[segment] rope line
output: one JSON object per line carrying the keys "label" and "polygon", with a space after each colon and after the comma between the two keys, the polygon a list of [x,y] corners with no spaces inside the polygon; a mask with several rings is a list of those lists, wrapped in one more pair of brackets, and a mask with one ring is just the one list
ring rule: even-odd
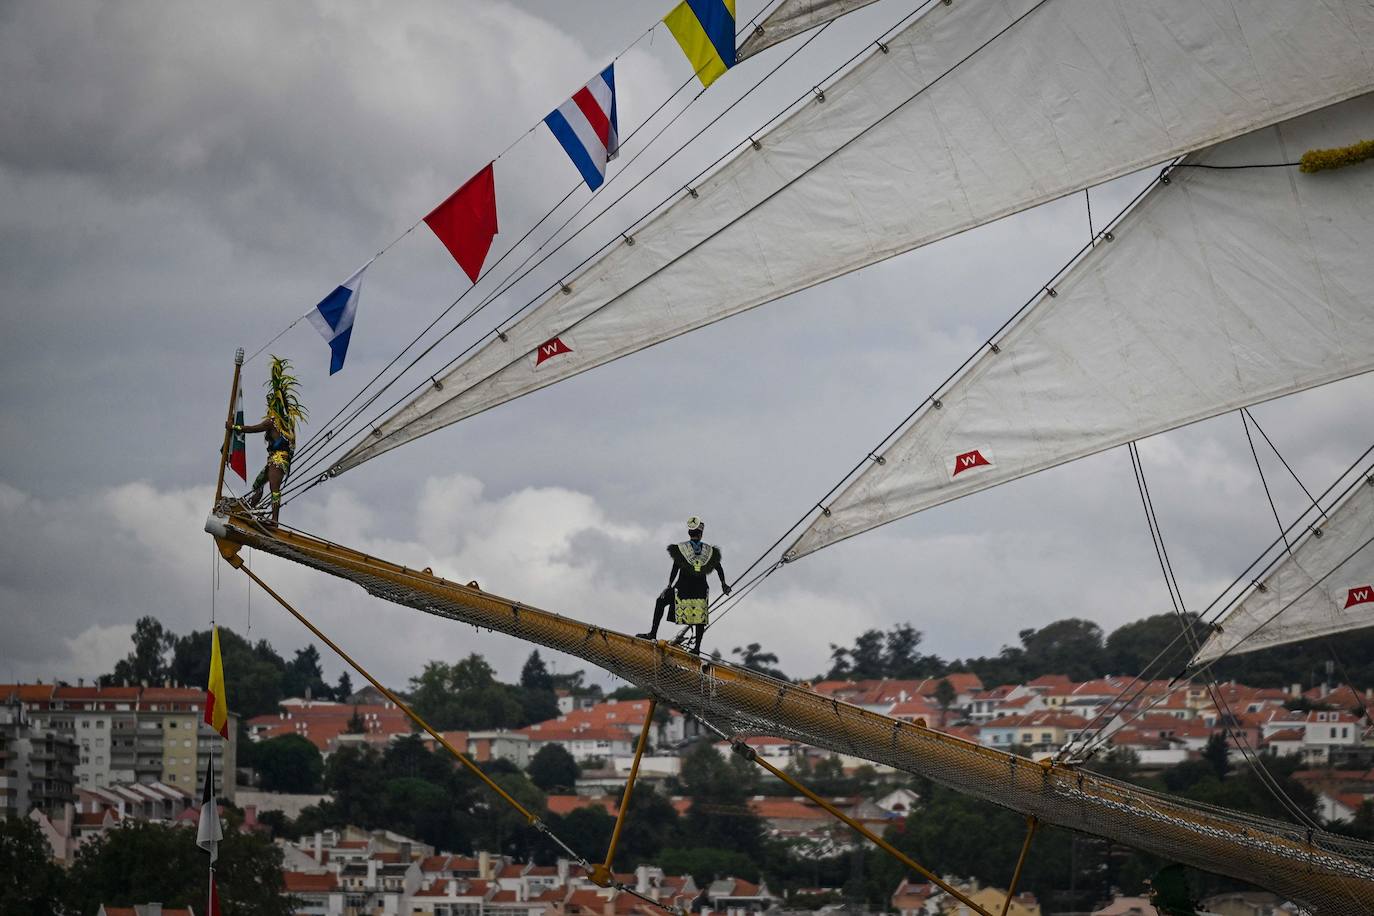
{"label": "rope line", "polygon": [[[739,142],[731,149],[724,153],[703,169],[693,178],[688,183],[688,190],[695,183],[714,169],[722,162],[734,155],[743,144],[747,142],[752,145],[754,142],[753,136],[770,127],[777,121],[788,114],[793,108],[814,98],[812,91],[808,90],[807,92],[799,96],[792,102],[786,105],[775,114],[767,120],[759,127],[752,131],[746,139]],[[832,78],[866,53],[870,53],[873,46],[881,44],[881,38],[885,37],[897,29],[902,27],[908,20],[916,16],[926,8],[934,3],[934,0],[924,0],[917,8],[901,17],[893,26],[888,27],[885,31],[880,34],[879,39],[864,45],[864,47],[834,69],[825,77],[821,81],[823,83]],[[794,51],[786,58],[765,74],[763,78],[758,83],[753,86],[742,96],[709,122],[691,138],[686,142],[689,143],[714,124],[725,114],[757,88],[798,53],[823,32],[824,32],[829,23],[822,27],[818,31],[807,39],[799,48]],[[663,199],[663,201],[632,222],[623,232],[619,232],[600,249],[594,252],[573,268],[573,272],[579,270],[596,257],[598,257],[609,247],[619,242],[623,235],[627,234],[632,231],[646,219],[658,211],[659,208],[673,200],[682,191],[678,190]],[[552,284],[542,293],[537,297],[531,300],[511,314],[505,321],[508,321],[514,318],[536,303],[542,300],[543,297],[551,293],[561,285],[562,281],[558,283]],[[377,415],[380,418],[388,413],[401,403],[424,387],[427,382],[418,385],[401,398]],[[460,359],[472,350],[480,341],[473,344],[444,366],[440,371],[446,371]],[[322,479],[317,479],[305,485],[299,492],[303,492],[322,482]],[[501,324],[482,339],[489,339],[491,336],[500,334]],[[873,125],[870,125],[870,129],[901,107],[907,103],[904,102]],[[1035,9],[1033,9],[1017,19],[1018,22]],[[1040,3],[1034,8],[1037,8],[1049,0],[1040,0]],[[1016,24],[1014,21],[1011,25],[1007,26],[1003,31],[1004,32]],[[938,77],[928,85],[932,85],[942,77]],[[982,48],[981,47],[970,53],[969,57]],[[337,453],[337,446],[329,451]],[[679,147],[679,152],[688,144],[684,144],[683,147]],[[641,181],[645,180],[650,176],[646,175]],[[918,90],[917,95],[925,89]],[[355,433],[351,438],[355,437],[359,434]],[[853,142],[856,137],[847,142]],[[665,163],[661,163],[654,171],[659,167]],[[996,36],[988,41],[995,40]],[[506,323],[502,321],[502,326]],[[676,152],[672,154],[676,156]],[[639,187],[637,183],[635,187]]]}
{"label": "rope line", "polygon": [[[1115,216],[1095,235],[1093,240],[1078,249],[1027,299],[990,334],[987,340],[981,344],[904,417],[895,425],[848,471],[750,564],[740,576],[745,576],[762,562],[816,512],[824,510],[826,501],[838,491],[872,460],[925,408],[936,400],[939,393],[964,372],[984,350],[996,346],[996,339],[1001,335],[1052,287],[1054,283],[1092,249],[1096,240],[1115,227],[1131,208],[1159,183],[1166,170],[1150,182],[1119,210]],[[786,563],[791,561],[785,554],[781,562]]]}

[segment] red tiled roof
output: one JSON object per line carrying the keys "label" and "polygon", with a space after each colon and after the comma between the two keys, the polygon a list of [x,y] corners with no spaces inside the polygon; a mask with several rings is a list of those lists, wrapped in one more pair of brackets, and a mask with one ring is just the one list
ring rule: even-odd
{"label": "red tiled roof", "polygon": [[339,884],[336,876],[332,873],[315,874],[293,871],[283,871],[283,877],[286,891],[293,893],[326,893],[339,890]]}
{"label": "red tiled roof", "polygon": [[513,903],[518,902],[517,893],[513,890],[500,890],[493,895],[488,902],[491,903]]}
{"label": "red tiled roof", "polygon": [[525,866],[518,864],[512,863],[503,866],[496,876],[499,878],[517,878],[523,875]]}
{"label": "red tiled roof", "polygon": [[547,809],[552,814],[565,815],[575,810],[592,807],[601,807],[609,814],[614,815],[618,809],[618,801],[612,797],[591,797],[572,795],[551,795],[546,798]]}
{"label": "red tiled roof", "polygon": [[1305,734],[1302,729],[1294,728],[1289,729],[1283,729],[1270,734],[1265,740],[1269,742],[1280,741],[1301,741],[1305,739]]}

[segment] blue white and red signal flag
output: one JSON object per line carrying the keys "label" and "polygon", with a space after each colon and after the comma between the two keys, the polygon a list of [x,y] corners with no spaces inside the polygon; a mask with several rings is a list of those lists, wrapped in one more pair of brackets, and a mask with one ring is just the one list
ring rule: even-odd
{"label": "blue white and red signal flag", "polygon": [[613,63],[545,118],[545,122],[568,154],[590,188],[594,191],[604,182],[607,162],[618,154],[618,125]]}

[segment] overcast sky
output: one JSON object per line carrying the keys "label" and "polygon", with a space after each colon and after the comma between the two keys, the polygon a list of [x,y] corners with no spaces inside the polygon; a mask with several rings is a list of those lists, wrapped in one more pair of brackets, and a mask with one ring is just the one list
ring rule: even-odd
{"label": "overcast sky", "polygon": [[[639,39],[669,5],[617,0],[578,3],[66,2],[10,0],[0,8],[0,681],[98,676],[126,652],[133,621],[150,613],[179,633],[218,621],[289,651],[307,634],[226,566],[216,589],[212,543],[203,533],[235,346],[254,352],[632,43],[616,66],[624,137],[691,74],[663,27]],[[643,628],[687,515],[703,515],[732,575],[757,556],[1085,242],[1088,224],[1081,194],[894,259],[643,352],[430,436],[320,487],[288,507],[287,522],[396,561],[631,633]],[[798,676],[823,670],[831,642],[848,643],[861,629],[910,622],[926,634],[925,649],[950,657],[996,652],[1022,629],[1077,615],[1111,627],[1169,607],[1123,448],[928,511],[839,545],[780,572],[709,635],[721,651],[758,640]],[[1157,509],[1189,607],[1205,606],[1276,534],[1238,416],[1231,414],[1141,443]],[[329,379],[326,344],[303,322],[271,347],[298,365],[312,416],[323,422],[468,284],[452,260],[422,226],[370,269],[345,371]],[[482,652],[513,677],[530,647],[372,599],[355,587],[257,556],[252,565],[389,682],[400,685],[427,660]],[[821,36],[547,267],[562,270],[747,134],[912,7],[911,0],[883,0]],[[1310,489],[1324,488],[1366,446],[1374,421],[1374,381],[1365,376],[1254,408],[1257,417]],[[795,48],[801,39],[742,64],[689,106],[690,88],[627,144],[603,194],[628,184],[708,123]],[[527,134],[496,166],[502,230],[493,259],[578,180],[572,166],[542,127]],[[448,357],[555,275],[540,273],[440,348]],[[1303,508],[1303,495],[1270,454],[1261,454],[1285,520]],[[1093,191],[1094,214],[1112,213],[1142,184],[1138,176]],[[266,359],[244,369],[250,413],[259,409]],[[658,126],[684,108],[683,115],[632,164]]]}

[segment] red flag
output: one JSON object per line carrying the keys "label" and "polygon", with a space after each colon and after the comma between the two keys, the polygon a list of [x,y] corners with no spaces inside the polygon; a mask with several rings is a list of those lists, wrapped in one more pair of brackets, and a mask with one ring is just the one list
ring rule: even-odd
{"label": "red flag", "polygon": [[217,888],[217,884],[213,868],[210,870],[209,887],[209,897],[208,904],[209,916],[221,916],[221,911]]}
{"label": "red flag", "polygon": [[476,282],[493,239],[498,230],[496,207],[493,164],[489,164],[423,219],[453,256],[472,281]]}

